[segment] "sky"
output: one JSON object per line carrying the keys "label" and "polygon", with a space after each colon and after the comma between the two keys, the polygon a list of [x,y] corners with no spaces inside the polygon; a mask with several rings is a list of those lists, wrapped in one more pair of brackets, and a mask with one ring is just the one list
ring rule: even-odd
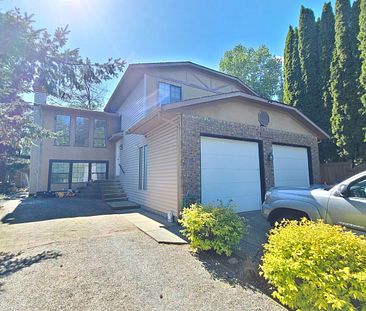
{"label": "sky", "polygon": [[[214,69],[218,69],[219,62],[225,51],[231,49],[237,44],[255,48],[264,43],[273,54],[282,56],[285,39],[289,25],[297,25],[301,5],[314,9],[316,17],[320,15],[323,1],[315,0],[206,0],[68,0],[0,0],[0,10],[4,11],[16,7],[29,14],[34,13],[35,26],[53,31],[59,26],[69,25],[70,33],[68,47],[79,48],[82,55],[100,63],[110,57],[125,59],[129,63],[173,61],[182,61],[189,60]],[[110,94],[119,80],[115,79],[106,85]]]}

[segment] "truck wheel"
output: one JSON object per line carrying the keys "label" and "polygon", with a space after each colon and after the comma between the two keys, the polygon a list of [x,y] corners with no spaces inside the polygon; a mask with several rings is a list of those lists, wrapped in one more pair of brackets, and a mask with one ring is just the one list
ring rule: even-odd
{"label": "truck wheel", "polygon": [[269,221],[271,226],[274,227],[276,222],[280,223],[284,220],[295,220],[299,221],[303,218],[309,219],[308,215],[306,213],[298,211],[288,210],[281,210],[283,211],[279,211],[273,215],[272,214]]}

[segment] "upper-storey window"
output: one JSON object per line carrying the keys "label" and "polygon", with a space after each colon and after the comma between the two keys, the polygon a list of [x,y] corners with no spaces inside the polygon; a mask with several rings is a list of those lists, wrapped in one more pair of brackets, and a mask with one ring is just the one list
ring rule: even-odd
{"label": "upper-storey window", "polygon": [[181,87],[161,82],[159,84],[159,104],[167,104],[176,102],[181,101],[182,94]]}
{"label": "upper-storey window", "polygon": [[89,145],[89,119],[85,117],[76,117],[75,139],[75,146],[79,146],[88,147]]}
{"label": "upper-storey window", "polygon": [[96,147],[106,147],[106,120],[102,120],[96,119],[94,121],[94,133],[93,146]]}
{"label": "upper-storey window", "polygon": [[70,124],[71,120],[70,116],[62,115],[56,115],[55,118],[55,131],[60,133],[58,134],[60,134],[55,140],[55,144],[58,145],[70,145]]}

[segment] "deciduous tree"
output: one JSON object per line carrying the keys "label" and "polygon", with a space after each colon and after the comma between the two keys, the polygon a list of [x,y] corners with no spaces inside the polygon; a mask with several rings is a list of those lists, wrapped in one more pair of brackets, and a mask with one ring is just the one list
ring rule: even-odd
{"label": "deciduous tree", "polygon": [[282,97],[281,91],[282,77],[282,63],[279,58],[271,54],[268,48],[262,44],[258,49],[248,48],[240,44],[225,52],[224,56],[221,60],[219,66],[220,70],[228,74],[238,77],[245,83],[260,95],[266,98],[270,98],[277,99]]}

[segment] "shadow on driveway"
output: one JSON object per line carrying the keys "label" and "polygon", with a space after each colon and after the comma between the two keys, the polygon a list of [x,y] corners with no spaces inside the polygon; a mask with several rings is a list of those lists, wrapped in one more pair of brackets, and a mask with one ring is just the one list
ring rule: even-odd
{"label": "shadow on driveway", "polygon": [[61,252],[49,251],[44,251],[44,252],[31,256],[20,258],[22,252],[15,253],[5,252],[0,252],[0,277],[7,276],[16,272],[22,269],[45,260],[51,259],[55,259],[61,256]]}
{"label": "shadow on driveway", "polygon": [[16,224],[34,222],[56,219],[92,216],[102,215],[115,214],[109,207],[105,205],[103,201],[94,199],[66,198],[58,199],[60,198],[30,198],[23,201],[11,212],[5,215],[1,220],[2,223],[7,224]]}

